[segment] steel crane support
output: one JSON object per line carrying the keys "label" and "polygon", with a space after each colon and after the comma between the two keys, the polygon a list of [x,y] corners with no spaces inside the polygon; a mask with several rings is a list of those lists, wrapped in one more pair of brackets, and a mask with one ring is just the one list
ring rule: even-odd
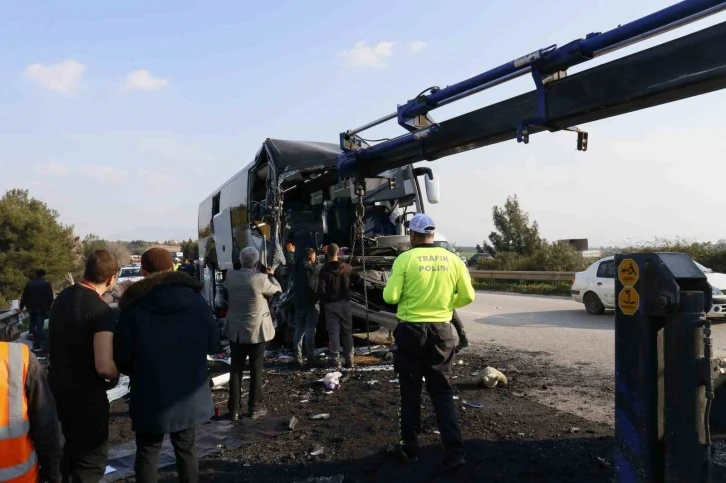
{"label": "steel crane support", "polygon": [[[419,97],[399,107],[397,114],[388,116],[356,129],[341,133],[341,148],[345,151],[337,158],[340,177],[373,176],[389,169],[424,160],[432,160],[512,139],[527,143],[531,133],[568,129],[577,124],[603,119],[726,88],[726,22],[567,77],[564,69],[621,47],[725,9],[725,1],[687,0],[652,15],[602,34],[594,34],[559,48],[549,47],[452,86]],[[429,116],[430,110],[526,73],[532,74],[538,89],[436,124]],[[370,146],[359,137],[359,132],[396,117],[411,133]],[[578,149],[586,150],[586,133],[578,132]]]}

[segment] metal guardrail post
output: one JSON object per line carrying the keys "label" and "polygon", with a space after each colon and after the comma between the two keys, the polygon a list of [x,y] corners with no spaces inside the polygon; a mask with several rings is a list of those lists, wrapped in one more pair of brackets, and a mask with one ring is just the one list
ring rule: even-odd
{"label": "metal guardrail post", "polygon": [[615,459],[616,481],[620,483],[709,483],[711,465],[706,417],[706,385],[711,376],[711,362],[704,351],[704,336],[705,314],[711,306],[711,288],[705,276],[687,255],[679,253],[648,253],[617,256],[615,339]]}

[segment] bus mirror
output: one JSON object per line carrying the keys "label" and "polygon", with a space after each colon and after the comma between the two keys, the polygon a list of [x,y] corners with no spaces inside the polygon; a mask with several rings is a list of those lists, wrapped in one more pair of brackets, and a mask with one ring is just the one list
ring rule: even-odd
{"label": "bus mirror", "polygon": [[440,190],[439,179],[436,174],[432,174],[430,178],[428,175],[424,176],[425,186],[428,202],[432,204],[437,204],[440,200]]}

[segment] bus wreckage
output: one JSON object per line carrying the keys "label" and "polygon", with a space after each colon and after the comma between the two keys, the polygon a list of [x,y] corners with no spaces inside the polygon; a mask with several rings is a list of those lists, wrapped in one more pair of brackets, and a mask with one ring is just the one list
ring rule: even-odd
{"label": "bus wreckage", "polygon": [[[429,168],[398,167],[366,179],[361,211],[357,184],[339,177],[335,164],[342,151],[338,145],[328,143],[287,141],[267,139],[251,163],[218,188],[199,205],[200,276],[205,285],[203,293],[219,320],[226,315],[227,296],[222,285],[228,270],[239,268],[239,253],[242,248],[253,246],[260,251],[262,264],[272,267],[284,293],[275,297],[271,306],[277,328],[291,326],[294,308],[291,301],[295,288],[289,276],[291,267],[286,261],[285,246],[288,242],[295,244],[294,261],[298,262],[308,247],[321,254],[321,248],[330,243],[337,243],[345,253],[340,259],[347,261],[361,274],[365,284],[353,287],[354,330],[359,332],[396,327],[395,307],[383,302],[382,292],[396,256],[409,247],[409,238],[406,234],[407,221],[415,214],[425,210],[420,181],[423,177],[428,203],[439,202],[439,180]],[[434,243],[453,251],[453,246],[438,233]],[[362,223],[363,238],[361,243],[358,223]],[[325,323],[322,312],[318,324]],[[322,254],[317,263],[325,262]]]}

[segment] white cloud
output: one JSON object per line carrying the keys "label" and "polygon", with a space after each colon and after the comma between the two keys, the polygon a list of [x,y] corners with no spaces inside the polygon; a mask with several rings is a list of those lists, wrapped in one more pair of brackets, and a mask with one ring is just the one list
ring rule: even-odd
{"label": "white cloud", "polygon": [[125,88],[131,90],[157,90],[163,88],[169,84],[169,80],[164,78],[153,76],[148,70],[140,69],[132,72],[125,77]]}
{"label": "white cloud", "polygon": [[38,85],[57,92],[67,95],[73,92],[81,83],[85,68],[85,66],[77,61],[72,59],[68,59],[49,66],[38,63],[29,65],[24,71],[25,76]]}
{"label": "white cloud", "polygon": [[51,176],[64,176],[67,172],[67,168],[65,164],[59,163],[51,163],[53,162],[36,166],[35,170],[38,174],[42,175]]}
{"label": "white cloud", "polygon": [[99,166],[87,165],[80,168],[81,173],[82,173],[89,177],[94,178],[103,183],[123,180],[125,176],[125,172],[115,168],[106,166]]}
{"label": "white cloud", "polygon": [[387,59],[393,55],[394,42],[380,42],[374,46],[368,46],[363,40],[354,45],[352,49],[341,52],[340,56],[343,60],[345,64],[354,67],[385,67]]}
{"label": "white cloud", "polygon": [[416,41],[411,41],[407,43],[406,48],[407,52],[413,54],[419,53],[425,49],[428,45],[427,41],[418,40]]}

